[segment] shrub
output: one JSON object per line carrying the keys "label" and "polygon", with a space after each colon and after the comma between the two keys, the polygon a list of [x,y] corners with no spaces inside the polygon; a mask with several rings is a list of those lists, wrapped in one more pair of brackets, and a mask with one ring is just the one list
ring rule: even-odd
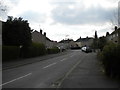
{"label": "shrub", "polygon": [[54,54],[60,52],[60,51],[58,47],[53,47],[55,48],[48,48],[47,51],[48,54]]}
{"label": "shrub", "polygon": [[19,57],[20,52],[20,48],[16,46],[2,46],[2,59],[3,61],[7,61],[15,59],[18,59]]}
{"label": "shrub", "polygon": [[106,73],[106,75],[110,76],[110,75],[114,77],[119,76],[120,78],[120,45],[117,45],[113,43],[110,43],[106,45],[103,49],[103,51],[98,55],[100,55],[100,59],[101,59],[105,69]]}
{"label": "shrub", "polygon": [[27,47],[23,47],[22,49],[22,53],[21,57],[27,58],[32,57],[40,56],[46,54],[46,52],[45,45],[40,43],[32,43],[31,46]]}

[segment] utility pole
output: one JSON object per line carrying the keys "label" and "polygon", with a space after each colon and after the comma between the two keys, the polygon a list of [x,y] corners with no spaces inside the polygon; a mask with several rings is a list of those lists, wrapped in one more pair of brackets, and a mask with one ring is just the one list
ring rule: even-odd
{"label": "utility pole", "polygon": [[117,28],[118,36],[118,44],[120,44],[120,0],[118,3],[118,30]]}

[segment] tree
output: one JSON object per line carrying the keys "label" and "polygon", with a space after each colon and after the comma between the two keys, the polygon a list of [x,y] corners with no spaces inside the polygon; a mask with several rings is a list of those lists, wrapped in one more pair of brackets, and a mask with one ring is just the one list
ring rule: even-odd
{"label": "tree", "polygon": [[104,46],[105,46],[107,42],[106,37],[103,36],[99,38],[98,41],[98,48],[102,51]]}
{"label": "tree", "polygon": [[9,16],[8,17],[7,21],[3,23],[3,28],[2,35],[3,41],[3,45],[7,45],[18,46],[29,46],[31,42],[31,30],[29,26],[29,24],[27,20],[23,20],[20,16],[19,18],[14,18],[13,20],[13,17]]}
{"label": "tree", "polygon": [[98,39],[97,32],[96,30],[95,33],[95,39]]}
{"label": "tree", "polygon": [[95,34],[92,45],[93,49],[98,49],[98,40],[97,31],[95,31]]}

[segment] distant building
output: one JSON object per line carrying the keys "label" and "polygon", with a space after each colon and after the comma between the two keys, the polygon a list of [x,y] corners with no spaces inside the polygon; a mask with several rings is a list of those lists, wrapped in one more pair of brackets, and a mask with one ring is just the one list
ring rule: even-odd
{"label": "distant building", "polygon": [[77,43],[71,39],[66,39],[68,40],[61,40],[59,43],[59,47],[61,47],[67,49],[71,48],[78,47]]}
{"label": "distant building", "polygon": [[85,38],[80,38],[76,40],[76,44],[77,43],[79,47],[88,46],[90,47],[91,46],[93,42],[93,38],[87,37]]}

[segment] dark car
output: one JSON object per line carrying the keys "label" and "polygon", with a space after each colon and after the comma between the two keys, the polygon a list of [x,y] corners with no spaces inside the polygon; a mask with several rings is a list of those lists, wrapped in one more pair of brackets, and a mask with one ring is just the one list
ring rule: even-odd
{"label": "dark car", "polygon": [[90,47],[86,47],[86,51],[84,52],[88,53],[93,51],[92,50]]}

